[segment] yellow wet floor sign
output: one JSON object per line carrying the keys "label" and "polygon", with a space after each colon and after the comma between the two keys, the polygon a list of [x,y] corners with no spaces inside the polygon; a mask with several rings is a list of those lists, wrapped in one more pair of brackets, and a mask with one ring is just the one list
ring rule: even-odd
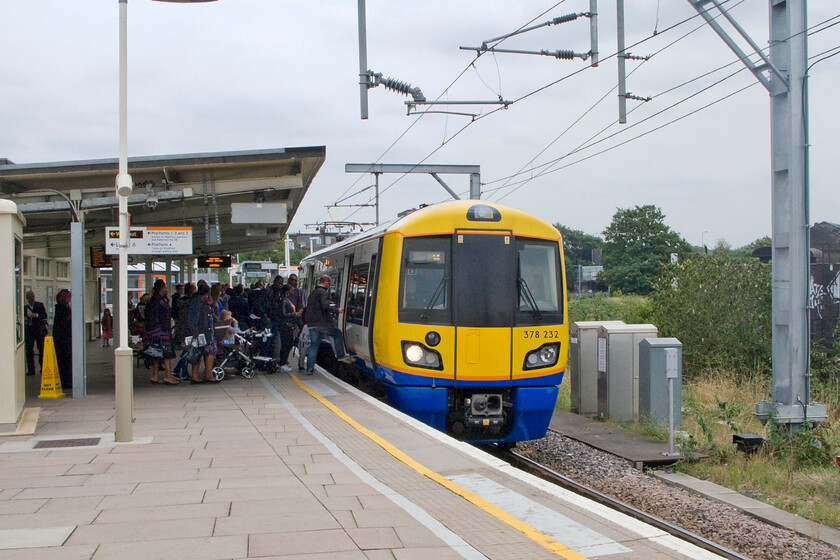
{"label": "yellow wet floor sign", "polygon": [[46,336],[44,342],[44,354],[41,358],[42,364],[41,379],[41,390],[38,398],[55,398],[64,397],[65,393],[63,392],[57,365],[57,360],[54,345],[54,341],[52,336]]}

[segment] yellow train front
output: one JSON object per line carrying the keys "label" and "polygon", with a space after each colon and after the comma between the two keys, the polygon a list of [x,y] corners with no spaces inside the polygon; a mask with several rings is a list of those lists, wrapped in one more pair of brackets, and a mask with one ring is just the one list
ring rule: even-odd
{"label": "yellow train front", "polygon": [[472,200],[448,202],[419,209],[386,228],[351,239],[302,263],[309,279],[328,271],[347,292],[336,294],[348,309],[341,325],[349,352],[356,357],[359,367],[382,382],[390,405],[436,428],[468,441],[508,443],[543,437],[550,422],[566,363],[568,339],[562,244],[558,230],[543,221],[518,210],[501,205]]}

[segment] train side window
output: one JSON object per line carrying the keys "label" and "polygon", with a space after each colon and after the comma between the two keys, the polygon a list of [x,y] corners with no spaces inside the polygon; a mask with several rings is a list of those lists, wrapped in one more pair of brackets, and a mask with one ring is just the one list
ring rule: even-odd
{"label": "train side window", "polygon": [[450,303],[451,283],[450,255],[451,237],[419,237],[405,239],[402,256],[399,299],[400,303],[399,320],[405,322],[440,324],[451,324],[451,307]]}
{"label": "train side window", "polygon": [[369,270],[369,264],[364,264],[352,267],[350,285],[346,305],[346,309],[345,313],[347,322],[362,325],[363,323],[368,282]]}
{"label": "train side window", "polygon": [[329,293],[330,303],[334,304],[338,308],[341,302],[342,288],[341,280],[342,278],[341,270],[334,270],[329,273],[331,283]]}

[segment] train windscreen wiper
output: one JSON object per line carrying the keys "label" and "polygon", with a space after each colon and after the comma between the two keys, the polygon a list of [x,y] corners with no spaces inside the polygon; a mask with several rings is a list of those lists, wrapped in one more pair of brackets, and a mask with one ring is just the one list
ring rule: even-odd
{"label": "train windscreen wiper", "polygon": [[534,319],[538,320],[542,319],[542,314],[525,280],[520,275],[517,279],[517,281],[519,288],[520,294],[527,303],[531,309]]}
{"label": "train windscreen wiper", "polygon": [[426,306],[423,313],[419,316],[421,320],[427,320],[429,317],[429,312],[437,302],[440,296],[443,292],[447,280],[446,276],[443,276],[440,281],[432,297]]}

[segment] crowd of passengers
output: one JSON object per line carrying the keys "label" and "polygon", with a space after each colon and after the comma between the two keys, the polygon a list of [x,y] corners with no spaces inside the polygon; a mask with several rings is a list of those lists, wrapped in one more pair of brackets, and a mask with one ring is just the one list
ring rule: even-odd
{"label": "crowd of passengers", "polygon": [[[271,332],[270,342],[262,349],[263,355],[270,355],[279,365],[282,372],[293,371],[287,362],[292,349],[300,339],[306,340],[304,320],[316,327],[322,318],[330,322],[330,314],[337,311],[329,301],[326,309],[321,309],[321,301],[315,301],[309,317],[304,316],[306,305],[303,292],[297,286],[298,277],[292,273],[286,283],[279,274],[268,287],[260,280],[246,289],[243,285],[212,284],[200,279],[196,284],[177,285],[170,298],[167,286],[162,279],[155,280],[151,294],[143,294],[135,308],[129,310],[132,335],[140,336],[143,344],[143,354],[151,370],[151,383],[177,385],[188,376],[191,383],[217,382],[212,372],[214,362],[222,344],[236,344],[235,334],[250,330]],[[301,346],[297,366],[303,369],[307,348]],[[173,373],[172,360],[180,348],[182,357]],[[183,359],[187,349],[193,360]],[[343,346],[338,356],[343,357]]]}

